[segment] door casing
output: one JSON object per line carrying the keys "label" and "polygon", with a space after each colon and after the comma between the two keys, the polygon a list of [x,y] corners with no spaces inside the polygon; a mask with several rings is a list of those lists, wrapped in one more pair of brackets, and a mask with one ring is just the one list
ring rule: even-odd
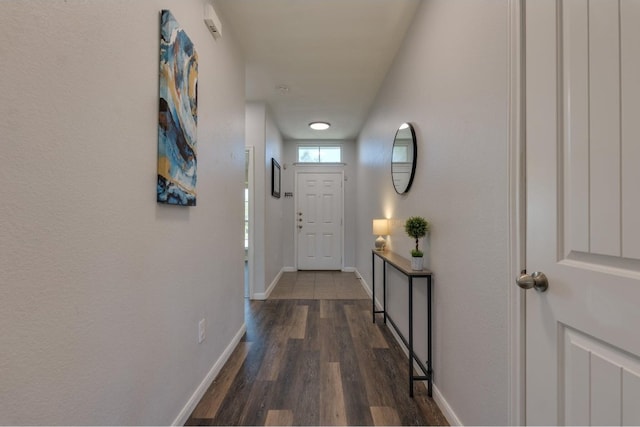
{"label": "door casing", "polygon": [[255,157],[254,159],[255,151],[254,146],[245,146],[245,152],[249,154],[248,175],[248,193],[249,201],[248,205],[249,209],[249,220],[248,239],[249,241],[247,254],[248,276],[248,294],[249,299],[253,299],[254,293],[254,253],[255,239],[254,235],[255,221],[255,199],[254,195],[255,183],[255,174],[254,169]]}
{"label": "door casing", "polygon": [[526,339],[525,308],[525,293],[515,285],[515,279],[522,270],[526,269],[526,188],[525,167],[526,163],[525,116],[525,67],[524,0],[508,0],[508,7],[508,124],[509,218],[509,276],[506,280],[508,295],[508,358],[509,362],[508,373],[508,425],[524,425],[526,420],[525,390],[525,345]]}

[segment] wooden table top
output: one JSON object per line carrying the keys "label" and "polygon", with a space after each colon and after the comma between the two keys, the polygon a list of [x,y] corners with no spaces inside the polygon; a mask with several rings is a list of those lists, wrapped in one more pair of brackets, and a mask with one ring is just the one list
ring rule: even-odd
{"label": "wooden table top", "polygon": [[390,251],[382,251],[372,250],[372,253],[379,257],[383,259],[390,264],[407,276],[418,277],[425,277],[430,276],[434,273],[428,269],[424,269],[420,271],[413,270],[411,267],[411,261],[408,259],[397,254],[397,253]]}

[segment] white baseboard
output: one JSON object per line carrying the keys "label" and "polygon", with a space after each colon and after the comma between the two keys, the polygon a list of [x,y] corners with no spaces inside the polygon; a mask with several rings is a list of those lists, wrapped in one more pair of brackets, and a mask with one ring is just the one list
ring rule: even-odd
{"label": "white baseboard", "polygon": [[[433,382],[433,398],[440,410],[451,426],[461,426],[463,425],[445,398]],[[403,351],[408,358],[409,354],[408,349],[404,344],[399,336],[393,327],[389,327],[389,329]],[[414,367],[417,371],[420,369],[417,363],[414,362]],[[426,389],[428,386],[428,381],[422,381]]]}
{"label": "white baseboard", "polygon": [[298,271],[296,267],[283,267],[282,271],[283,270],[285,272],[294,272]]}
{"label": "white baseboard", "polygon": [[[463,425],[452,409],[449,404],[444,397],[435,384],[433,386],[433,398],[436,403],[447,420],[451,426],[463,426]],[[425,381],[425,388],[427,385]]]}
{"label": "white baseboard", "polygon": [[[363,288],[369,297],[372,297],[372,292],[371,288],[357,269],[354,269],[357,278],[360,279]],[[382,309],[382,305],[378,299],[376,297],[376,308],[381,310]]]}
{"label": "white baseboard", "polygon": [[[447,401],[434,383],[433,386],[433,398],[443,414],[451,426],[461,426],[463,425]],[[396,340],[407,357],[409,353],[408,350],[393,327],[389,327],[389,329]],[[357,269],[355,271],[356,275],[361,281],[363,287],[369,296],[370,298],[372,295],[371,289]],[[376,297],[376,308],[380,311],[382,308],[382,304]],[[425,387],[427,387],[427,382],[423,381]],[[416,370],[419,367],[415,364]]]}
{"label": "white baseboard", "polygon": [[204,395],[206,391],[215,379],[226,362],[240,341],[246,331],[246,325],[243,323],[240,329],[233,338],[222,354],[214,364],[203,380],[194,392],[172,424],[174,426],[183,426],[187,421],[189,417],[197,405]]}
{"label": "white baseboard", "polygon": [[253,298],[255,300],[266,300],[277,284],[286,268],[282,268],[273,280],[265,292],[261,293],[254,293]]}
{"label": "white baseboard", "polygon": [[354,272],[357,270],[353,267],[343,267],[341,271],[344,272]]}

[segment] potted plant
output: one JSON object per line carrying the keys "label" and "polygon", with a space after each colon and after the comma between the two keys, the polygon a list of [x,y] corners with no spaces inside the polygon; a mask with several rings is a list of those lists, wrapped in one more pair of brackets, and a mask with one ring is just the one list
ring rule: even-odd
{"label": "potted plant", "polygon": [[423,270],[424,265],[423,252],[419,248],[419,239],[425,236],[429,230],[430,226],[429,222],[424,217],[415,216],[407,219],[405,223],[405,232],[411,237],[415,239],[415,249],[412,249],[411,254],[412,255],[411,262],[411,268],[414,270]]}

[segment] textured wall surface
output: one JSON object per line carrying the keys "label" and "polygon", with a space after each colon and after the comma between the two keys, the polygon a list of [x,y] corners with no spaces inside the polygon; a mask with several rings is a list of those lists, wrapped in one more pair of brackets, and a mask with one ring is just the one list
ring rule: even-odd
{"label": "textured wall surface", "polygon": [[271,195],[265,181],[267,171],[265,159],[265,150],[266,108],[264,103],[251,102],[246,104],[246,116],[245,129],[246,146],[254,148],[254,192],[253,197],[254,223],[249,225],[253,227],[253,253],[254,259],[252,275],[253,287],[253,294],[264,294],[266,289],[265,266],[265,209],[266,197]]}
{"label": "textured wall surface", "polygon": [[271,180],[272,166],[271,159],[275,158],[282,167],[282,149],[283,143],[280,133],[265,104],[261,102],[248,102],[246,106],[246,146],[254,148],[254,188],[254,234],[253,251],[254,255],[253,296],[256,299],[265,299],[268,288],[278,276],[283,266],[283,221],[284,191],[281,191],[281,199],[274,198],[271,194]]}
{"label": "textured wall surface", "polygon": [[[408,216],[421,215],[432,221],[432,231],[424,243],[427,264],[435,273],[433,325],[435,384],[462,424],[507,424],[507,297],[511,280],[508,276],[508,218],[507,59],[507,2],[495,0],[470,1],[424,0],[381,90],[359,139],[357,268],[371,286],[371,251],[375,237],[371,235],[371,219],[386,216],[400,221],[393,228],[389,244],[393,250],[409,258],[412,241],[404,232],[402,224]],[[412,122],[417,130],[418,158],[414,185],[406,196],[397,195],[393,188],[389,168],[392,143],[396,129],[405,121]],[[405,277],[390,269],[389,305],[392,315],[406,332],[407,285]],[[426,359],[425,307],[426,297],[425,286],[418,281],[415,286],[415,334],[418,353]],[[380,267],[377,272],[378,281],[382,273]]]}
{"label": "textured wall surface", "polygon": [[265,172],[264,179],[257,185],[265,185],[265,205],[265,283],[265,291],[270,286],[277,277],[284,265],[283,260],[283,217],[284,193],[281,187],[281,198],[276,198],[271,195],[272,157],[281,165],[281,176],[283,160],[282,154],[283,150],[283,143],[281,135],[274,121],[268,108],[267,107],[265,118],[265,156],[264,160],[265,168]]}
{"label": "textured wall surface", "polygon": [[[0,424],[167,424],[173,422],[204,378],[243,325],[243,276],[244,66],[230,32],[215,43],[203,22],[203,0],[127,1],[91,2],[80,0],[24,1],[0,1],[0,54],[3,64],[0,74],[0,270]],[[168,7],[197,47],[199,55],[198,206],[194,208],[159,205],[155,202],[158,124],[159,11]],[[198,345],[198,321],[205,318],[208,337]]]}

